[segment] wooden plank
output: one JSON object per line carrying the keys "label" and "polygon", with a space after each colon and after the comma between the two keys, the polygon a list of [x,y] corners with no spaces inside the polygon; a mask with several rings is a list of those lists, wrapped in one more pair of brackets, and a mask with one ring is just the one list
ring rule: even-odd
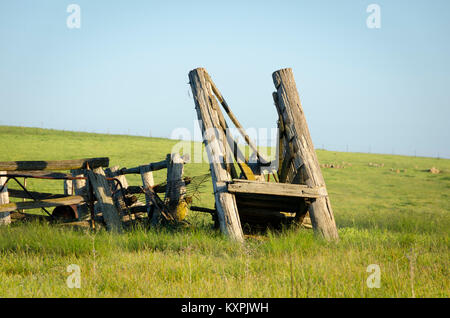
{"label": "wooden plank", "polygon": [[190,206],[190,210],[193,211],[199,212],[212,214],[213,215],[217,213],[218,212],[214,209],[205,208],[201,207],[194,206]]}
{"label": "wooden plank", "polygon": [[111,191],[107,180],[104,172],[102,168],[97,168],[95,169],[86,171],[89,181],[92,186],[95,195],[97,199],[96,206],[97,211],[101,211],[108,230],[114,232],[121,232],[122,228],[122,225],[120,220],[119,213],[116,208],[113,200],[111,196]]}
{"label": "wooden plank", "polygon": [[[33,197],[33,198],[37,200],[62,198],[70,195],[62,194],[43,193],[41,192],[29,191],[29,192]],[[26,192],[22,190],[12,189],[8,189],[8,192],[10,197],[27,199],[32,199]]]}
{"label": "wooden plank", "polygon": [[[295,176],[292,182],[295,183],[305,184],[313,188],[317,187],[325,189],[326,185],[322,174],[301,104],[292,69],[288,68],[274,72],[272,76],[275,87],[277,91],[276,96],[277,106],[283,122],[286,136],[286,140],[290,141],[290,153],[295,170]],[[338,240],[338,234],[333,213],[328,195],[313,200],[309,207],[309,211],[314,231],[328,240]]]}
{"label": "wooden plank", "polygon": [[11,220],[12,222],[19,221],[38,220],[51,221],[52,219],[50,216],[46,215],[37,214],[33,214],[22,212],[11,212]]}
{"label": "wooden plank", "polygon": [[81,196],[67,196],[67,197],[47,199],[42,200],[38,201],[32,201],[20,202],[4,204],[0,205],[0,212],[9,212],[17,210],[21,210],[43,208],[61,206],[74,205],[79,204],[85,202],[85,198]]}
{"label": "wooden plank", "polygon": [[[6,182],[7,178],[5,177],[0,177],[0,189],[3,187],[3,189],[0,193],[0,205],[10,204],[9,203],[9,199],[8,190],[7,186],[3,186]],[[9,211],[3,211],[5,212],[0,212],[0,226],[5,225],[7,225],[11,223],[11,217]],[[0,175],[4,174],[7,172],[5,171],[0,171]]]}
{"label": "wooden plank", "polygon": [[21,178],[32,178],[53,179],[61,179],[59,180],[69,179],[73,178],[72,175],[65,173],[54,172],[42,171],[4,171],[1,175],[12,177]]}
{"label": "wooden plank", "polygon": [[162,161],[148,164],[149,165],[143,165],[138,167],[130,168],[129,169],[125,168],[121,169],[120,172],[122,174],[140,174],[142,169],[149,172],[152,171],[156,171],[167,168],[167,164],[168,164],[166,160]]}
{"label": "wooden plank", "polygon": [[197,68],[189,73],[189,82],[192,90],[198,119],[210,165],[214,191],[218,219],[222,233],[239,242],[243,242],[244,238],[236,203],[235,196],[227,191],[225,183],[231,181],[231,176],[224,166],[223,162],[223,158],[228,158],[223,142],[226,139],[220,126],[219,119],[211,104],[210,99],[214,98],[209,78],[205,69],[201,68]]}
{"label": "wooden plank", "polygon": [[109,158],[90,158],[86,159],[65,160],[53,161],[22,161],[0,162],[0,170],[9,171],[15,171],[22,170],[20,171],[39,170],[61,170],[82,169],[86,169],[87,163],[91,169],[102,167],[107,167],[109,164]]}
{"label": "wooden plank", "polygon": [[237,163],[242,173],[246,179],[252,180],[256,180],[254,173],[248,165],[248,159],[242,152],[239,147],[238,142],[234,138],[231,133],[225,119],[218,106],[216,106],[217,103],[215,99],[212,98],[213,106],[216,110],[221,128],[222,128],[227,139],[229,153],[230,155],[227,161],[228,163],[227,169],[230,173],[233,178],[235,178],[237,174],[234,168],[233,158],[232,160],[231,156],[233,156]]}
{"label": "wooden plank", "polygon": [[233,182],[228,184],[228,191],[234,193],[238,193],[255,194],[273,196],[293,197],[304,198],[317,198],[325,196],[324,188],[321,189],[317,187],[313,188],[303,185],[289,184],[281,183],[259,182],[248,182],[248,180],[244,180],[234,179]]}

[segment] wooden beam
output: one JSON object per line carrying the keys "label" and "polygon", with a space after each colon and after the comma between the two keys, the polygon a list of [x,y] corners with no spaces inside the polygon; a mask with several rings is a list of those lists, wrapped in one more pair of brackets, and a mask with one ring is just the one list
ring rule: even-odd
{"label": "wooden beam", "polygon": [[[71,195],[61,194],[44,193],[40,192],[28,191],[33,197],[34,199],[39,200],[50,199],[63,198]],[[10,197],[27,199],[32,199],[25,191],[21,190],[12,189],[8,189],[8,192]]]}
{"label": "wooden beam", "polygon": [[295,176],[295,170],[294,165],[292,161],[294,157],[292,153],[293,153],[292,144],[290,144],[286,137],[286,131],[284,125],[282,114],[278,101],[278,96],[276,92],[273,92],[272,96],[273,96],[274,103],[279,117],[278,124],[278,131],[279,137],[278,144],[278,156],[279,154],[278,163],[278,174],[280,183],[292,183]]}
{"label": "wooden beam", "polygon": [[221,104],[223,108],[234,124],[249,146],[257,155],[261,162],[266,163],[267,161],[259,152],[256,145],[252,141],[248,135],[245,130],[231,110],[224,98],[212,80],[209,74],[205,70],[207,80],[208,80],[211,86],[212,91],[217,98]]}
{"label": "wooden beam", "polygon": [[190,210],[193,211],[199,212],[212,214],[213,215],[217,213],[218,212],[214,209],[205,208],[201,207],[194,206],[190,206]]}
{"label": "wooden beam", "polygon": [[0,212],[9,212],[17,210],[35,209],[42,208],[61,206],[74,205],[79,204],[85,202],[85,198],[81,196],[65,196],[67,197],[58,198],[46,199],[38,201],[32,201],[20,202],[4,204],[0,205]]}
{"label": "wooden beam", "polygon": [[309,211],[314,231],[328,240],[338,240],[338,234],[332,209],[329,197],[326,193],[326,186],[319,164],[301,104],[292,69],[288,68],[274,72],[272,78],[277,91],[275,99],[283,122],[286,136],[286,140],[290,141],[291,150],[289,150],[295,170],[295,176],[292,182],[309,185],[309,187],[325,189],[324,196],[317,198],[309,207]]}
{"label": "wooden beam", "polygon": [[65,160],[53,161],[22,161],[0,162],[0,170],[11,171],[15,171],[22,170],[20,171],[39,170],[61,170],[82,169],[86,169],[87,163],[91,169],[102,167],[107,167],[109,164],[109,158],[90,158],[86,159]]}
{"label": "wooden beam", "polygon": [[139,174],[141,173],[141,169],[143,169],[148,172],[153,171],[155,171],[167,168],[167,164],[168,164],[166,160],[162,161],[148,164],[149,165],[143,165],[138,167],[130,168],[129,169],[125,168],[121,169],[120,172],[122,174]]}
{"label": "wooden beam", "polygon": [[114,232],[121,232],[122,228],[121,219],[120,221],[119,212],[116,208],[113,200],[111,196],[111,191],[107,180],[104,172],[102,168],[98,168],[86,171],[89,181],[93,189],[95,195],[97,199],[96,206],[97,206],[96,210],[101,211],[108,230]]}
{"label": "wooden beam", "polygon": [[4,172],[0,174],[8,177],[25,178],[31,178],[52,179],[58,179],[62,180],[69,179],[73,178],[72,175],[64,173],[55,172],[43,171],[4,171]]}
{"label": "wooden beam", "polygon": [[[0,177],[0,189],[3,187],[3,189],[0,193],[0,205],[10,204],[9,203],[9,199],[8,190],[7,186],[3,186],[6,182],[7,178],[5,177]],[[7,225],[11,223],[11,219],[9,211],[3,211],[5,212],[0,212],[0,226],[3,225]],[[0,175],[7,173],[4,171],[0,171]]]}
{"label": "wooden beam", "polygon": [[218,218],[221,230],[224,234],[235,240],[242,242],[244,238],[237,207],[234,195],[228,192],[226,188],[226,183],[232,180],[231,176],[224,165],[223,159],[228,157],[223,142],[225,137],[221,128],[217,114],[211,106],[210,98],[214,98],[209,78],[205,69],[201,68],[197,68],[189,73],[189,81],[193,94],[197,115],[202,133],[203,133],[203,139],[210,164],[211,175],[212,177]]}
{"label": "wooden beam", "polygon": [[319,198],[325,196],[325,189],[313,188],[303,185],[294,184],[278,183],[252,181],[246,180],[234,179],[233,183],[229,183],[227,187],[228,191],[233,193],[256,194],[272,196],[292,197],[305,198]]}

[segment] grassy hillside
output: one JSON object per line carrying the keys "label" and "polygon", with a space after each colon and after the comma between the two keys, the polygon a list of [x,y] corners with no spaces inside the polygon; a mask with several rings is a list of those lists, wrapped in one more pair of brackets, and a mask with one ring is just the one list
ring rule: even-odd
{"label": "grassy hillside", "polygon": [[[41,224],[16,224],[0,229],[0,297],[94,297],[133,297],[413,297],[450,297],[449,275],[450,189],[450,160],[399,156],[332,152],[318,150],[319,162],[325,165],[334,164],[340,168],[323,168],[340,235],[340,243],[328,243],[315,238],[311,230],[290,230],[247,239],[243,247],[229,241],[211,229],[211,218],[192,211],[188,218],[193,225],[187,229],[157,231],[142,229],[117,235],[104,232],[92,233]],[[38,129],[0,126],[0,161],[21,160],[51,160],[103,156],[109,156],[111,165],[126,167],[162,160],[176,142],[165,139],[67,132]],[[80,289],[70,289],[66,286],[67,268],[72,263],[81,267],[82,284]],[[366,270],[369,264],[378,264],[381,270],[381,287],[369,289],[365,283],[370,274]],[[62,192],[61,181],[29,181],[31,190]],[[208,173],[208,164],[187,164],[184,174],[192,176]],[[208,207],[214,206],[210,182],[196,204]],[[157,172],[154,181],[164,181],[164,172]],[[441,170],[441,174],[432,174],[427,171],[433,166]],[[138,185],[141,181],[136,177],[129,177],[129,183]]]}

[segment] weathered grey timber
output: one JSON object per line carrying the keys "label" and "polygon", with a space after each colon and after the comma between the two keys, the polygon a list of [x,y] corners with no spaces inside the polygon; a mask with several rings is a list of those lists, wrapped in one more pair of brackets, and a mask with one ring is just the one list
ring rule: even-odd
{"label": "weathered grey timber", "polygon": [[43,208],[61,206],[73,205],[78,204],[85,202],[85,198],[81,196],[69,196],[65,197],[46,199],[38,201],[32,201],[20,202],[4,204],[0,205],[0,213],[5,212],[11,212],[17,210],[21,210]]}
{"label": "weathered grey timber", "polygon": [[274,97],[284,126],[285,137],[288,142],[289,151],[291,162],[295,170],[295,176],[291,178],[293,183],[305,184],[313,188],[320,188],[322,196],[313,201],[309,207],[309,211],[313,228],[318,233],[328,240],[338,240],[338,235],[330,200],[327,194],[325,183],[314,148],[301,104],[293,74],[292,69],[288,68],[277,71],[273,73],[273,81],[277,91]]}
{"label": "weathered grey timber", "polygon": [[86,171],[90,183],[91,183],[95,196],[97,200],[96,205],[97,206],[96,210],[102,212],[103,218],[109,231],[118,232],[122,231],[122,226],[121,221],[119,216],[119,212],[116,207],[111,196],[111,192],[110,187],[107,180],[104,172],[102,168],[97,168],[95,169]]}
{"label": "weathered grey timber", "polygon": [[[167,161],[169,162],[167,170],[167,181],[166,198],[168,206],[168,211],[172,218],[176,220],[181,221],[185,216],[187,208],[186,204],[179,208],[179,204],[184,204],[183,201],[186,195],[186,186],[183,178],[184,166],[185,162],[178,153],[173,153],[175,154],[167,155]],[[184,215],[179,215],[179,213],[184,214]]]}
{"label": "weathered grey timber", "polygon": [[[86,179],[77,179],[73,180],[73,190],[75,195],[87,196],[88,194],[86,183]],[[83,220],[88,218],[90,215],[88,208],[88,204],[84,203],[77,205],[77,211],[79,220]],[[79,169],[73,169],[75,170],[71,170],[71,175],[74,177],[85,177],[85,170]]]}
{"label": "weathered grey timber", "polygon": [[203,134],[203,140],[207,153],[209,159],[215,197],[217,213],[221,230],[226,235],[238,241],[243,241],[243,234],[240,222],[236,201],[234,195],[228,192],[226,183],[232,180],[230,173],[226,168],[224,161],[228,157],[224,141],[226,141],[223,131],[219,129],[220,125],[218,116],[211,104],[211,99],[215,97],[206,70],[202,68],[198,68],[189,72],[189,82],[192,90],[197,114],[201,130]]}
{"label": "weathered grey timber", "polygon": [[107,167],[109,164],[109,158],[90,158],[88,159],[65,160],[53,161],[20,161],[4,162],[0,162],[0,170],[10,171],[14,171],[21,170],[19,171],[40,170],[63,170],[82,169],[86,169],[87,165],[92,169],[100,167]]}
{"label": "weathered grey timber", "polygon": [[233,183],[228,184],[228,192],[247,194],[259,194],[271,196],[297,197],[302,198],[319,198],[323,196],[319,188],[311,188],[305,185],[294,184],[274,183],[255,181],[243,180],[237,179],[233,179]]}

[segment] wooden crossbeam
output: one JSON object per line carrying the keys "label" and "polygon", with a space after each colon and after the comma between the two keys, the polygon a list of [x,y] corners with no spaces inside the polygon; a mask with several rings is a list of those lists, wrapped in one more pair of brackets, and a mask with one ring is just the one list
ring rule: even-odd
{"label": "wooden crossbeam", "polygon": [[[40,192],[28,191],[28,193],[22,190],[12,189],[8,189],[8,192],[10,197],[27,199],[31,199],[33,198],[37,200],[50,199],[63,198],[68,196],[69,195],[59,194],[46,193]],[[29,194],[31,194],[31,198]]]}
{"label": "wooden crossbeam", "polygon": [[246,180],[237,179],[233,179],[233,182],[228,184],[227,187],[228,191],[232,193],[249,194],[265,195],[274,196],[291,197],[306,198],[318,198],[324,196],[321,192],[319,188],[312,188],[305,185],[278,183],[263,182]]}
{"label": "wooden crossbeam", "polygon": [[109,158],[90,158],[86,159],[65,160],[51,161],[20,161],[0,162],[0,170],[9,171],[14,171],[47,170],[62,170],[81,169],[85,169],[88,165],[92,169],[100,167],[107,167],[109,164]]}
{"label": "wooden crossbeam", "polygon": [[57,179],[74,179],[71,174],[47,171],[6,171],[2,173],[1,174],[7,177],[26,178]]}
{"label": "wooden crossbeam", "polygon": [[225,111],[242,136],[249,146],[257,155],[261,162],[267,163],[267,161],[258,150],[257,147],[250,138],[243,127],[238,120],[234,114],[231,110],[224,98],[215,84],[212,80],[209,74],[205,71],[205,76],[210,84],[212,90],[214,94],[217,98]]}
{"label": "wooden crossbeam", "polygon": [[148,164],[149,165],[144,165],[137,167],[126,169],[128,168],[124,168],[119,171],[120,174],[141,174],[142,169],[143,170],[147,172],[154,171],[155,171],[167,168],[168,162],[165,160],[162,161]]}
{"label": "wooden crossbeam", "polygon": [[0,212],[11,212],[17,210],[22,210],[43,208],[61,206],[73,205],[80,204],[85,202],[85,198],[82,196],[67,196],[67,197],[47,199],[42,200],[38,201],[18,202],[5,204],[0,205]]}

